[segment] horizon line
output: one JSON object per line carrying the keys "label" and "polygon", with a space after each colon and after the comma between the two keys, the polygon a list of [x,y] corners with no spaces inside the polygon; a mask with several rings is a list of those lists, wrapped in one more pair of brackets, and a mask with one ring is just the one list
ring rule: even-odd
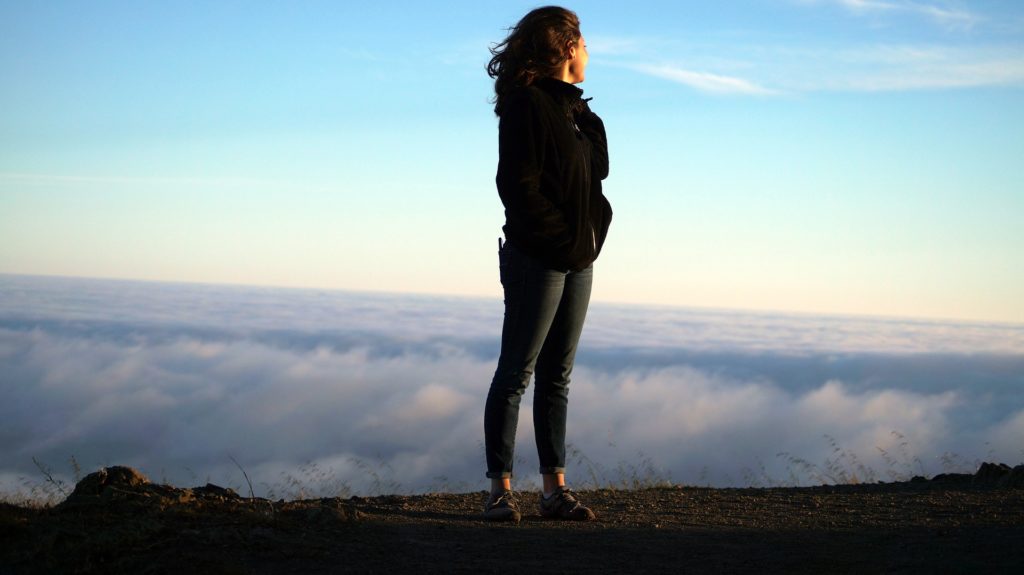
{"label": "horizon line", "polygon": [[[758,308],[744,308],[707,305],[694,305],[597,299],[591,302],[598,305],[681,310],[685,311],[759,315],[776,315],[861,320],[894,321],[920,323],[1016,327],[1024,329],[1024,322],[991,319],[889,315],[865,312],[860,313],[848,312]],[[501,300],[500,296],[443,292],[424,292],[393,290],[377,290],[337,287],[228,282],[105,276],[88,276],[61,274],[27,273],[0,271],[0,276],[110,282],[167,284],[238,288],[249,288],[306,291],[322,291],[381,296],[401,296],[421,298],[491,300]]]}

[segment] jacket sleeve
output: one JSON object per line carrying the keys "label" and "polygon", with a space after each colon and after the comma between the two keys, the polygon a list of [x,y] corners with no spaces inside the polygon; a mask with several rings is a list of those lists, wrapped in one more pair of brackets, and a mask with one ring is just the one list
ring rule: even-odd
{"label": "jacket sleeve", "polygon": [[572,240],[564,214],[554,202],[543,193],[545,178],[544,168],[546,140],[537,105],[527,97],[520,97],[507,103],[499,119],[499,160],[496,182],[499,195],[505,207],[507,219],[518,228],[528,234],[530,243],[554,247],[570,244]]}
{"label": "jacket sleeve", "polygon": [[587,102],[583,100],[582,105],[576,115],[576,122],[580,129],[590,141],[592,146],[591,159],[593,173],[598,179],[603,180],[607,178],[609,171],[609,158],[606,134],[603,122],[600,117],[591,111]]}

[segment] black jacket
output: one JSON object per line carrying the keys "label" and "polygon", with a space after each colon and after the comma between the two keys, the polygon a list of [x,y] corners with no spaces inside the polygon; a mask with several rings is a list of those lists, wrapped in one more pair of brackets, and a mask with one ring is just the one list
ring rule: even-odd
{"label": "black jacket", "polygon": [[583,91],[573,85],[549,77],[507,94],[499,111],[499,161],[496,179],[498,191],[505,208],[506,222],[503,228],[507,241],[522,252],[540,260],[553,269],[577,271],[587,268],[599,256],[612,216],[612,210],[602,191],[601,181],[608,175],[608,150],[603,122],[581,98]]}

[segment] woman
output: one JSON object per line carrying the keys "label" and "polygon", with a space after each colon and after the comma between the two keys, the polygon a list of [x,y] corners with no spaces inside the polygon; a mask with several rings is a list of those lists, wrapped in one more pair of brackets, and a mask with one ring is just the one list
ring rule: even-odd
{"label": "woman", "polygon": [[488,72],[495,80],[495,112],[499,117],[499,160],[496,181],[498,192],[505,209],[504,243],[499,239],[500,276],[504,291],[505,310],[500,357],[486,400],[484,423],[487,475],[491,480],[491,493],[485,507],[485,518],[503,521],[518,521],[521,515],[511,488],[514,445],[521,397],[535,373],[533,417],[543,488],[539,508],[543,517],[589,521],[596,517],[565,485],[565,437],[568,387],[576,350],[590,298],[594,262],[600,252],[613,214],[600,186],[608,171],[607,144],[602,120],[590,110],[577,84],[583,81],[589,57],[576,14],[561,7],[544,7],[529,12],[511,31],[504,41],[493,47]]}

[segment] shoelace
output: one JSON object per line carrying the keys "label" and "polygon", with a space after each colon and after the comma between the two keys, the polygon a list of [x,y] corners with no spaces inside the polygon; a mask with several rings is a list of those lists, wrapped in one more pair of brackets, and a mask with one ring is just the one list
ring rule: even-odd
{"label": "shoelace", "polygon": [[566,489],[562,491],[562,497],[565,503],[569,505],[570,510],[573,510],[580,505],[580,504],[570,489]]}
{"label": "shoelace", "polygon": [[558,499],[558,506],[564,506],[571,512],[581,505],[574,495],[571,489],[564,488],[553,494],[550,499],[544,498],[553,503]]}
{"label": "shoelace", "polygon": [[517,503],[514,493],[511,491],[505,491],[494,500],[489,506],[491,508],[498,507],[503,505],[506,506],[515,507]]}

